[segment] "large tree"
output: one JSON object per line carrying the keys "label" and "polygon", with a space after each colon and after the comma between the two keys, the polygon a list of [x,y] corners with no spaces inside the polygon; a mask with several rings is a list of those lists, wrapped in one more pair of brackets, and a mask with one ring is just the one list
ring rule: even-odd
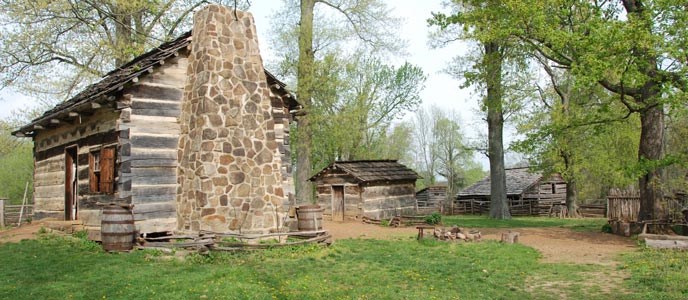
{"label": "large tree", "polygon": [[[287,16],[281,20],[284,26],[278,26],[287,30],[278,36],[289,36],[291,31],[296,33],[298,44],[296,58],[289,54],[290,46],[284,47],[283,60],[296,66],[297,97],[303,106],[303,112],[299,117],[296,137],[296,198],[299,203],[313,203],[313,186],[308,180],[314,171],[313,157],[313,121],[310,116],[314,102],[320,101],[316,90],[319,80],[316,76],[316,64],[318,55],[325,55],[326,49],[333,50],[339,46],[339,51],[352,47],[346,43],[364,45],[370,53],[384,50],[396,51],[399,45],[396,33],[398,20],[394,18],[384,2],[379,0],[299,0],[286,0],[284,12],[290,12],[297,7],[298,22],[294,22]],[[295,31],[290,30],[294,24],[298,24]]]}
{"label": "large tree", "polygon": [[72,95],[110,70],[150,48],[174,37],[190,27],[193,10],[208,2],[202,1],[174,0],[152,1],[147,0],[137,1],[114,0],[110,1],[70,0],[45,1],[37,0],[2,0],[0,5],[4,8],[0,14],[0,63],[0,89],[9,87],[19,92],[54,103]]}
{"label": "large tree", "polygon": [[511,42],[509,31],[503,30],[498,26],[501,16],[504,12],[504,8],[500,1],[486,0],[454,0],[450,6],[452,10],[451,14],[434,13],[433,18],[429,20],[430,24],[439,26],[441,32],[439,36],[449,41],[457,39],[471,40],[479,44],[480,61],[471,66],[471,70],[461,75],[468,84],[475,84],[484,89],[483,107],[487,112],[488,138],[488,155],[490,163],[490,217],[498,219],[507,219],[511,217],[506,196],[506,178],[504,156],[503,134],[504,120],[504,89],[503,76]]}
{"label": "large tree", "polygon": [[598,84],[613,93],[629,114],[638,114],[641,126],[636,168],[641,201],[639,219],[643,221],[661,218],[659,206],[663,189],[662,168],[674,161],[665,159],[664,147],[665,109],[675,109],[685,98],[688,74],[686,63],[688,40],[684,30],[688,24],[688,12],[683,1],[670,0],[662,1],[624,0],[619,2],[570,0],[549,0],[526,4],[509,2],[509,19],[501,24],[519,29],[516,35],[559,68],[567,68],[582,82]]}

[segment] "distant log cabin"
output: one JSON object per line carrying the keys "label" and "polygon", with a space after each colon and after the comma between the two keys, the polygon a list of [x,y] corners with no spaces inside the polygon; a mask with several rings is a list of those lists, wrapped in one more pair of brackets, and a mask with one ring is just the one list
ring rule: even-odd
{"label": "distant log cabin", "polygon": [[362,160],[360,161],[341,161],[333,163],[309,179],[317,185],[317,198],[319,205],[325,209],[324,214],[329,216],[335,221],[342,221],[346,219],[360,219],[365,218],[373,220],[389,219],[394,216],[415,214],[416,205],[415,192],[415,182],[419,177],[417,173],[394,160]]}
{"label": "distant log cabin", "polygon": [[416,195],[417,203],[419,212],[427,213],[430,212],[439,212],[443,211],[448,201],[447,194],[447,185],[434,185],[425,188],[417,192]]}
{"label": "distant log cabin", "polygon": [[[536,215],[548,215],[552,210],[553,206],[561,205],[565,204],[567,186],[560,174],[556,173],[551,175],[547,178],[543,178],[542,174],[536,172],[532,172],[527,168],[514,168],[506,170],[507,197],[510,211],[513,216]],[[455,214],[480,214],[489,212],[490,202],[490,179],[489,176],[467,188],[459,192],[451,212]]]}
{"label": "distant log cabin", "polygon": [[[288,128],[298,104],[282,82],[265,70],[263,75],[245,66],[256,67],[262,71],[252,17],[247,13],[239,12],[239,21],[235,9],[211,5],[196,13],[211,20],[226,20],[237,24],[223,23],[198,27],[174,40],[163,44],[117,68],[78,94],[13,132],[16,137],[33,137],[35,163],[34,186],[35,219],[77,220],[90,229],[98,230],[101,220],[101,203],[131,204],[138,233],[169,232],[182,229],[233,229],[232,215],[249,214],[247,225],[262,231],[278,226],[267,213],[282,208],[282,200],[292,189]],[[229,46],[222,48],[224,63],[220,60],[209,66],[202,54],[213,50],[196,46],[193,39],[217,39],[218,33],[208,31],[223,27]],[[178,214],[179,204],[180,184],[186,177],[205,191],[189,196],[200,196],[185,215]],[[187,100],[192,125],[216,127],[187,133],[190,137],[186,143],[180,141],[182,115]],[[266,204],[261,195],[245,195],[246,200],[231,196],[230,191],[246,194],[266,186],[261,180],[268,181],[271,194]],[[180,178],[180,161],[195,163],[196,172]],[[215,78],[219,86],[198,83],[189,87],[189,77]],[[189,215],[195,216],[188,228],[176,226]],[[221,73],[187,74],[196,67]],[[224,93],[232,90],[232,85],[245,96],[228,97]],[[233,198],[209,195],[214,191],[225,193]],[[256,156],[265,161],[264,167],[252,161]],[[188,155],[181,155],[185,146],[195,152]],[[193,105],[200,102],[204,104],[203,113]],[[206,227],[205,219],[218,226]],[[217,41],[206,41],[208,45],[219,45]],[[212,14],[226,14],[221,18],[214,18]],[[204,51],[192,59],[189,54]],[[251,202],[256,196],[262,199]],[[231,45],[239,48],[233,52]]]}

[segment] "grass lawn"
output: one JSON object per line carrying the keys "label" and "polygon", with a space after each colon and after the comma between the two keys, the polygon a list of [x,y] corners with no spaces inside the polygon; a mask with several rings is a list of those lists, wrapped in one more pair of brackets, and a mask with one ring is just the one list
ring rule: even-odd
{"label": "grass lawn", "polygon": [[[0,245],[0,299],[291,299],[688,299],[688,278],[688,253],[645,250],[634,252],[620,258],[619,268],[597,265],[539,263],[539,252],[522,245],[508,245],[490,241],[475,243],[448,243],[431,240],[416,241],[412,238],[393,240],[366,240],[358,239],[340,240],[328,248],[311,245],[238,254],[214,253],[207,255],[192,255],[180,260],[152,251],[138,251],[128,254],[110,254],[101,252],[99,245],[82,239],[47,236],[40,239]],[[595,278],[616,275],[621,272],[631,279],[619,280],[619,285],[610,285]],[[543,223],[534,219],[532,227]],[[513,220],[521,227],[524,221]],[[484,222],[475,218],[476,225]]]}
{"label": "grass lawn", "polygon": [[507,220],[501,220],[491,219],[483,215],[456,215],[454,216],[442,216],[442,223],[446,226],[456,225],[469,228],[512,228],[535,227],[558,227],[567,228],[580,231],[600,231],[603,225],[607,224],[607,219],[603,218],[565,219],[542,217],[517,217]]}

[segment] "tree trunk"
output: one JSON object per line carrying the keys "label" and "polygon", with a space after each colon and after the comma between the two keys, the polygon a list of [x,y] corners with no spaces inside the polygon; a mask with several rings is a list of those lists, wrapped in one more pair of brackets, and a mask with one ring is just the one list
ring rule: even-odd
{"label": "tree trunk", "polygon": [[[567,217],[573,217],[571,218],[579,217],[578,211],[577,198],[577,182],[575,178],[574,170],[571,154],[563,149],[560,153],[560,155],[564,161],[565,169],[564,179],[567,184],[565,202],[567,209]],[[564,144],[566,148],[573,142],[567,137],[565,137],[566,141]],[[564,109],[564,113],[568,113],[568,109]]]}
{"label": "tree trunk", "polygon": [[572,218],[579,217],[578,211],[577,198],[577,183],[575,179],[572,179],[567,182],[566,197],[567,216]]}
{"label": "tree trunk", "polygon": [[501,77],[503,59],[499,43],[495,42],[488,42],[484,44],[485,52],[483,59],[483,68],[485,68],[485,80],[487,88],[486,104],[487,110],[488,134],[488,151],[490,166],[491,197],[490,212],[490,217],[497,219],[511,219],[506,192],[506,183],[503,146],[503,125],[504,121],[502,103],[502,86]]}
{"label": "tree trunk", "polygon": [[303,106],[306,113],[298,119],[298,127],[296,141],[296,154],[297,158],[296,175],[296,193],[297,203],[302,204],[308,204],[313,203],[313,185],[308,180],[312,174],[312,164],[311,160],[312,144],[310,122],[308,114],[312,103],[312,95],[314,76],[313,28],[313,11],[316,0],[301,0],[300,5],[301,13],[300,17],[299,38],[299,59],[297,69],[297,97],[299,101]]}
{"label": "tree trunk", "polygon": [[[641,122],[641,133],[638,157],[640,162],[661,160],[663,156],[664,120],[663,109],[663,105],[660,104],[652,106],[641,112],[640,116]],[[661,169],[657,168],[648,170],[646,174],[639,179],[640,197],[640,202],[639,221],[660,219],[664,216],[659,216],[660,208],[660,202],[663,197],[661,188],[662,184]]]}
{"label": "tree trunk", "polygon": [[115,5],[112,9],[114,14],[115,28],[115,39],[116,37],[115,46],[115,63],[117,67],[129,61],[132,55],[130,50],[133,42],[132,31],[132,16],[127,10],[119,7]]}

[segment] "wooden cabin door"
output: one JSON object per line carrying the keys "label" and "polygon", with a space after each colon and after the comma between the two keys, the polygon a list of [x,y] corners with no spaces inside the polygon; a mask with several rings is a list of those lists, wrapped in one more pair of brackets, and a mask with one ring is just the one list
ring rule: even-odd
{"label": "wooden cabin door", "polygon": [[77,220],[77,147],[73,146],[65,149],[65,220]]}
{"label": "wooden cabin door", "polygon": [[332,186],[332,221],[344,221],[344,186]]}

